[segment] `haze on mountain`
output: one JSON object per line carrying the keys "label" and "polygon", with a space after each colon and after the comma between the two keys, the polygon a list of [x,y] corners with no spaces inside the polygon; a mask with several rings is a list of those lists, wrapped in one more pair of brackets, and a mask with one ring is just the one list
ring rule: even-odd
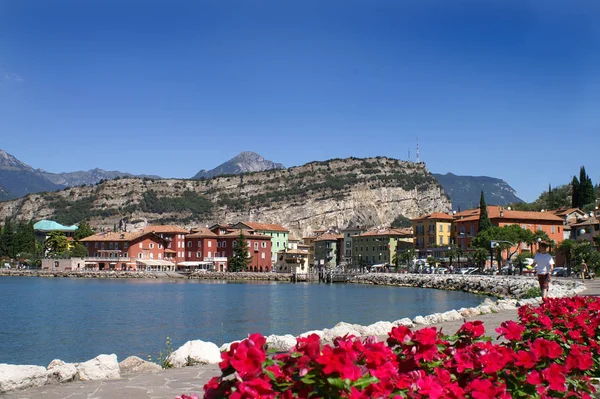
{"label": "haze on mountain", "polygon": [[433,173],[433,175],[439,182],[444,189],[445,193],[452,199],[453,210],[465,210],[479,206],[480,195],[483,190],[487,205],[492,205],[505,206],[511,204],[524,202],[517,195],[516,191],[502,179],[484,176],[459,176],[452,173],[440,174]]}
{"label": "haze on mountain", "polygon": [[229,160],[221,164],[215,168],[207,171],[203,169],[191,178],[194,179],[211,178],[216,176],[232,174],[240,174],[250,172],[257,172],[275,169],[285,169],[283,164],[274,162],[266,159],[257,153],[249,151],[241,152],[241,153]]}
{"label": "haze on mountain", "polygon": [[116,171],[107,171],[97,168],[86,171],[80,171],[60,173],[54,173],[48,172],[42,169],[36,169],[24,163],[5,151],[0,149],[0,200],[5,200],[22,197],[31,193],[54,191],[68,187],[82,185],[91,185],[96,184],[102,180],[113,179],[117,177],[138,177],[161,178],[157,176],[147,175],[134,175],[127,173]]}

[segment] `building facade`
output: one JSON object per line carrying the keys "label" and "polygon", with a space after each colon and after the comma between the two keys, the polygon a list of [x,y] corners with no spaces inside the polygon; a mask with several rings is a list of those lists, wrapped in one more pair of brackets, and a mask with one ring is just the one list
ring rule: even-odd
{"label": "building facade", "polygon": [[371,267],[374,265],[389,265],[393,263],[394,255],[400,250],[404,250],[413,247],[412,238],[412,231],[409,227],[402,229],[381,229],[369,231],[356,235],[352,239],[352,252],[353,256],[352,265],[358,268]]}
{"label": "building facade", "polygon": [[171,261],[177,263],[184,262],[186,259],[185,237],[190,231],[178,226],[164,225],[151,225],[141,230],[145,232],[152,232],[166,240],[165,257]]}
{"label": "building facade", "polygon": [[325,233],[314,240],[314,246],[315,250],[314,254],[315,260],[315,266],[320,269],[333,269],[340,264],[342,249],[343,236],[338,234],[329,233]]}
{"label": "building facade", "polygon": [[288,247],[289,230],[277,224],[273,224],[250,222],[239,222],[231,227],[238,229],[246,229],[251,230],[257,233],[271,237],[271,245],[272,251],[270,259],[272,265],[275,265],[277,258],[277,252],[284,250]]}

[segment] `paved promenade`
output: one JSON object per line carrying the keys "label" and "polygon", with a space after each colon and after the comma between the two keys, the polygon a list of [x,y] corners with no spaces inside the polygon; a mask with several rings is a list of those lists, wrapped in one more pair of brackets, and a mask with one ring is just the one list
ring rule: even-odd
{"label": "paved promenade", "polygon": [[[48,385],[23,391],[18,391],[0,395],[2,399],[99,399],[119,398],[138,399],[173,399],[178,395],[184,393],[197,393],[202,397],[202,387],[212,377],[221,374],[217,365],[202,366],[165,370],[155,373],[130,376],[118,380],[106,381],[80,381],[57,385]],[[467,320],[483,320],[488,336],[497,337],[495,330],[504,321],[517,318],[517,310],[509,310],[496,313],[478,316]],[[600,296],[600,279],[591,281],[586,279],[587,290],[579,295],[589,295]],[[439,323],[435,327],[442,328],[445,333],[452,334],[462,325],[462,321]]]}

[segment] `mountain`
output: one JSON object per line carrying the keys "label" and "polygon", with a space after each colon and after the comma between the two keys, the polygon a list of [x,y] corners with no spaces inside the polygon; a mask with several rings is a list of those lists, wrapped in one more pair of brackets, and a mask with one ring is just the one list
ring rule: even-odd
{"label": "mountain", "polygon": [[1,186],[0,187],[0,201],[3,201],[8,200],[14,198],[14,197],[10,192],[9,190]]}
{"label": "mountain", "polygon": [[234,175],[249,172],[258,172],[275,169],[284,169],[283,164],[266,160],[261,156],[254,152],[246,151],[248,152],[242,152],[228,161],[208,171],[204,170],[200,170],[192,179],[210,178],[221,175]]}
{"label": "mountain", "polygon": [[504,206],[513,203],[520,203],[524,201],[517,197],[516,191],[503,180],[496,178],[484,176],[458,176],[451,173],[443,174],[432,174],[439,181],[445,192],[451,199],[454,210],[460,209],[463,210],[479,206],[481,191],[483,190],[487,205],[495,205]]}
{"label": "mountain", "polygon": [[134,175],[127,173],[116,171],[106,171],[102,169],[96,168],[86,171],[80,171],[60,173],[55,173],[47,172],[41,169],[38,169],[44,177],[55,184],[65,187],[69,187],[83,185],[93,185],[98,183],[103,180],[111,180],[117,177],[145,177],[149,178],[160,179],[160,176],[148,175]]}
{"label": "mountain", "polygon": [[149,175],[141,175],[137,176],[127,173],[116,171],[106,171],[97,168],[87,171],[80,171],[64,173],[54,173],[48,172],[42,169],[35,169],[19,160],[5,151],[0,150],[0,201],[3,200],[21,197],[27,194],[48,191],[54,191],[73,186],[86,185],[93,185],[98,183],[103,180],[109,180],[118,177],[145,177],[157,179],[161,177]]}
{"label": "mountain", "polygon": [[352,158],[328,160],[285,169],[276,169],[248,174],[222,176],[201,180],[175,179],[144,179],[124,178],[105,181],[95,186],[77,186],[51,193],[31,194],[23,198],[0,203],[0,220],[6,217],[16,220],[49,219],[65,224],[73,224],[86,219],[96,228],[110,228],[124,219],[131,228],[144,227],[148,224],[176,224],[186,227],[193,227],[242,221],[276,223],[286,227],[297,237],[306,236],[316,229],[331,227],[344,227],[350,223],[362,226],[388,226],[400,215],[410,218],[434,212],[450,212],[451,204],[438,182],[422,163],[415,163],[380,157],[363,159]]}
{"label": "mountain", "polygon": [[14,197],[21,197],[28,194],[45,191],[54,191],[63,187],[50,181],[44,177],[42,173],[28,165],[20,161],[10,154],[0,149],[0,185]]}

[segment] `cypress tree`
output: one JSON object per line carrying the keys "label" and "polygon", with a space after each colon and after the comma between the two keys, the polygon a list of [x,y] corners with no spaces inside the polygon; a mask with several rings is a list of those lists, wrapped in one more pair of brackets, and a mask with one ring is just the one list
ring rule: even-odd
{"label": "cypress tree", "polygon": [[572,207],[577,208],[581,207],[580,190],[580,184],[576,176],[573,176],[571,187],[572,200],[571,203]]}
{"label": "cypress tree", "polygon": [[229,261],[228,271],[235,272],[239,272],[245,270],[248,265],[250,261],[248,254],[248,245],[243,234],[240,229],[240,234],[238,239],[235,243],[233,254]]}
{"label": "cypress tree", "polygon": [[478,232],[484,231],[485,230],[491,227],[491,222],[488,216],[487,207],[484,196],[484,193],[482,189],[481,193],[480,202],[480,212],[479,223]]}
{"label": "cypress tree", "polygon": [[595,201],[594,187],[590,178],[587,174],[583,165],[580,169],[579,190],[579,194],[582,207],[588,204],[596,202]]}

